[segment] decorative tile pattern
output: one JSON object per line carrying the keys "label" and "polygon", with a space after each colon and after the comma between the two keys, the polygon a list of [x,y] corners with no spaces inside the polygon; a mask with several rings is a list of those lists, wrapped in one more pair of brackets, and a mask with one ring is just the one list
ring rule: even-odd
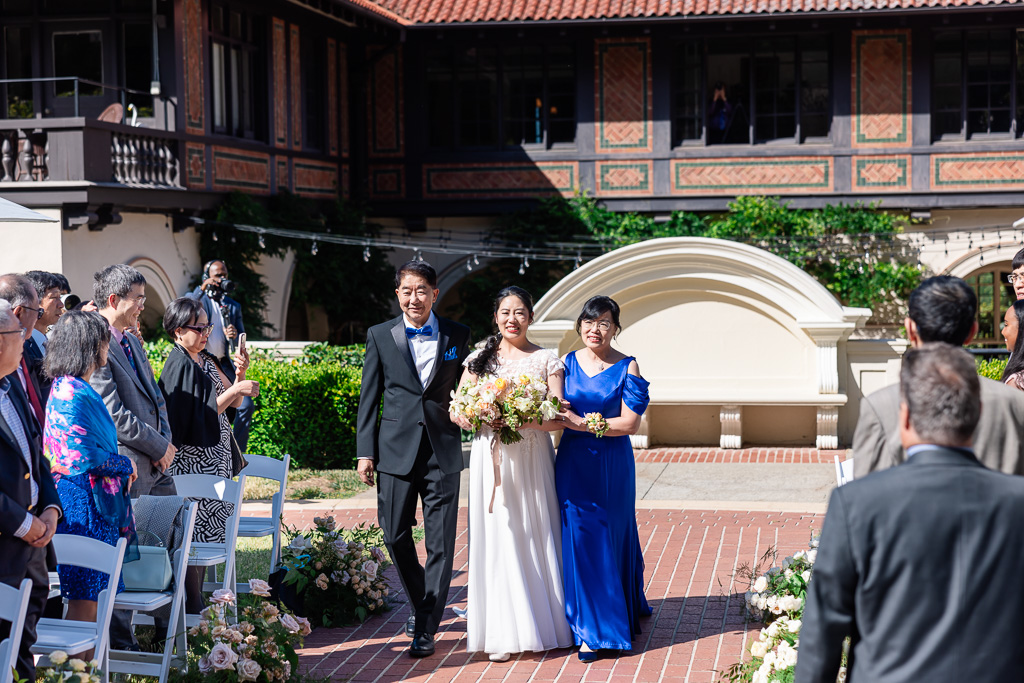
{"label": "decorative tile pattern", "polygon": [[911,187],[911,155],[895,155],[893,156],[861,156],[853,157],[853,190],[858,191],[909,191]]}
{"label": "decorative tile pattern", "polygon": [[911,124],[911,36],[909,30],[853,31],[852,90],[852,143],[853,147],[878,146],[906,147],[912,145]]}
{"label": "decorative tile pattern", "polygon": [[768,463],[791,464],[833,464],[836,455],[845,460],[848,452],[844,449],[832,450],[820,450],[816,448],[800,447],[753,447],[737,449],[726,449],[711,447],[661,447],[634,451],[634,460],[639,463]]}
{"label": "decorative tile pattern", "polygon": [[405,197],[404,165],[374,165],[370,167],[370,198],[375,199],[382,199],[401,198]]}
{"label": "decorative tile pattern", "polygon": [[328,120],[328,150],[330,155],[334,156],[338,155],[338,90],[337,69],[338,65],[337,52],[337,42],[332,38],[328,38],[326,51]]}
{"label": "decorative tile pattern", "polygon": [[653,162],[649,160],[639,160],[635,161],[599,161],[595,163],[596,173],[596,195],[601,197],[649,195],[653,194]]}
{"label": "decorative tile pattern", "polygon": [[232,148],[215,146],[212,150],[212,189],[217,190],[236,190],[258,194],[270,193],[270,156],[267,154]]}
{"label": "decorative tile pattern", "polygon": [[338,195],[338,168],[336,164],[329,162],[294,159],[293,163],[294,177],[294,190],[296,194],[309,197],[322,197],[333,198]]}
{"label": "decorative tile pattern", "polygon": [[288,147],[288,109],[287,104],[289,100],[287,78],[287,44],[286,23],[282,20],[274,17],[272,24],[272,53],[274,94],[273,99],[274,129],[274,143],[276,147]]}
{"label": "decorative tile pattern", "polygon": [[185,75],[185,107],[186,133],[201,135],[205,134],[205,116],[203,88],[203,50],[202,33],[203,17],[201,0],[184,0],[184,11],[183,44]]}
{"label": "decorative tile pattern", "polygon": [[698,159],[676,160],[672,162],[672,194],[723,194],[730,195],[769,192],[778,194],[831,192],[833,188],[833,159],[829,157],[793,157],[759,158]]}
{"label": "decorative tile pattern", "polygon": [[1024,186],[1024,154],[1011,152],[1003,153],[943,154],[931,155],[931,186],[933,190],[958,190],[969,189],[973,191],[986,190],[1018,189]]}
{"label": "decorative tile pattern", "polygon": [[339,143],[340,155],[346,159],[350,153],[350,143],[349,120],[350,113],[349,90],[349,82],[347,45],[343,43],[338,43],[338,73],[340,78],[338,100],[340,115],[340,139]]}
{"label": "decorative tile pattern", "polygon": [[423,197],[436,198],[479,198],[528,197],[557,194],[570,197],[578,185],[579,168],[577,162],[539,162],[533,163],[457,164],[428,164],[423,166]]}
{"label": "decorative tile pattern", "polygon": [[288,157],[281,155],[275,156],[275,179],[276,191],[279,192],[291,189],[288,164]]}
{"label": "decorative tile pattern", "polygon": [[370,95],[368,102],[370,126],[370,156],[401,156],[403,152],[403,129],[402,54],[399,46],[376,58],[381,48],[369,47],[368,58],[373,64],[369,77]]}
{"label": "decorative tile pattern", "polygon": [[185,146],[186,150],[186,174],[187,186],[191,189],[205,189],[206,185],[206,161],[205,146],[200,143],[187,142]]}
{"label": "decorative tile pattern", "polygon": [[301,102],[301,80],[302,76],[300,58],[300,31],[298,25],[290,24],[290,41],[289,45],[290,55],[291,113],[292,149],[301,149],[303,144],[303,138]]}
{"label": "decorative tile pattern", "polygon": [[652,151],[653,98],[650,39],[598,39],[595,44],[595,110],[597,119],[595,129],[595,148],[598,153]]}

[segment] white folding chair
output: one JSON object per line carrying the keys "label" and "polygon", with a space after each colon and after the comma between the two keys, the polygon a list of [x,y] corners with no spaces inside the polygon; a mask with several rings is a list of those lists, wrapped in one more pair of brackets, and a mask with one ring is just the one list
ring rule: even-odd
{"label": "white folding chair", "polygon": [[37,627],[37,640],[31,649],[34,654],[47,655],[60,649],[70,655],[80,654],[90,650],[94,651],[93,657],[100,662],[104,683],[109,680],[109,642],[110,624],[127,540],[121,537],[115,547],[98,540],[75,535],[56,534],[52,541],[56,554],[58,565],[71,565],[108,574],[107,586],[98,594],[96,623],[45,618],[39,620]]}
{"label": "white folding chair", "polygon": [[834,459],[835,462],[837,486],[841,486],[848,483],[854,479],[854,470],[853,468],[854,462],[852,458],[842,461],[838,455]]}
{"label": "white folding chair", "polygon": [[[110,649],[110,673],[132,674],[156,677],[161,683],[167,680],[172,661],[177,660],[178,664],[184,664],[187,650],[185,615],[185,574],[192,545],[192,537],[197,509],[196,503],[188,502],[185,509],[183,528],[183,539],[180,547],[175,551],[172,564],[174,578],[171,590],[162,592],[123,592],[118,595],[114,605],[115,609],[135,611],[134,623],[151,623],[154,619],[136,613],[150,613],[169,605],[170,613],[163,651],[159,653],[127,651]],[[173,653],[177,646],[177,656]]]}
{"label": "white folding chair", "polygon": [[32,580],[27,578],[22,580],[19,589],[0,583],[0,619],[10,623],[10,629],[9,636],[0,643],[0,683],[11,683],[13,679],[13,670],[17,661],[26,618],[26,614],[32,588]]}
{"label": "white folding chair", "polygon": [[[260,478],[279,482],[279,490],[272,496],[270,517],[241,517],[239,521],[238,537],[273,537],[269,571],[268,575],[276,569],[280,558],[281,519],[290,465],[290,454],[284,454],[283,460],[259,455],[245,455],[248,465],[241,471],[248,479]],[[248,584],[239,585],[239,592],[249,592]]]}
{"label": "white folding chair", "polygon": [[[237,481],[212,475],[194,474],[173,476],[178,495],[193,499],[202,498],[214,499],[233,504],[234,508],[225,525],[225,543],[196,542],[192,544],[192,551],[188,562],[189,566],[203,567],[209,580],[204,582],[202,587],[204,592],[223,588],[237,593],[235,565],[235,550],[245,479],[245,474],[239,475]],[[224,576],[221,582],[216,582],[216,567],[220,565],[224,565]],[[186,623],[191,626],[198,622],[198,615],[186,614]]]}

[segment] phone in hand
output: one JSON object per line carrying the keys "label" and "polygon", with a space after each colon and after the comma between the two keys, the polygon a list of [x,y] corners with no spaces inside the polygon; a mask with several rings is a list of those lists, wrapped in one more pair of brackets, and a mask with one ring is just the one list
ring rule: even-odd
{"label": "phone in hand", "polygon": [[238,352],[242,357],[246,358],[248,357],[248,353],[245,347],[246,339],[246,334],[242,332],[239,336]]}

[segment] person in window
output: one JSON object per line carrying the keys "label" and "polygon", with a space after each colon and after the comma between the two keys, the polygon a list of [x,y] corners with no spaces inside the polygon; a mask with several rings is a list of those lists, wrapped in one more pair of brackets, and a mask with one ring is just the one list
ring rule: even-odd
{"label": "person in window", "polygon": [[710,143],[722,143],[726,141],[733,115],[733,105],[728,101],[725,83],[719,80],[714,86],[712,101],[709,107],[708,124]]}
{"label": "person in window", "polygon": [[[106,320],[96,312],[72,311],[63,315],[53,329],[43,367],[53,382],[46,406],[43,437],[44,453],[50,461],[64,516],[57,524],[57,533],[79,535],[115,545],[122,536],[130,542],[123,561],[139,559],[129,491],[138,475],[132,459],[118,453],[116,428],[102,398],[89,383],[90,376],[107,362],[110,334]],[[97,617],[97,597],[109,582],[106,574],[81,567],[57,565],[62,595],[68,602],[67,620],[95,621]],[[123,580],[118,579],[118,593],[124,590]]]}

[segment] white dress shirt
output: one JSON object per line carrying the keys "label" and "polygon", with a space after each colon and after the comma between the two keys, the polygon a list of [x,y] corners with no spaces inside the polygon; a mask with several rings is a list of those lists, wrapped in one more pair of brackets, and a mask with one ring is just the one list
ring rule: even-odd
{"label": "white dress shirt", "polygon": [[46,335],[41,332],[37,329],[33,328],[31,338],[33,342],[40,351],[41,355],[45,357],[47,343],[48,339]]}
{"label": "white dress shirt", "polygon": [[[431,336],[419,335],[407,337],[410,351],[422,384],[425,388],[434,366],[439,340],[438,319],[432,311],[426,324],[432,328]],[[403,316],[406,327],[419,328]]]}

